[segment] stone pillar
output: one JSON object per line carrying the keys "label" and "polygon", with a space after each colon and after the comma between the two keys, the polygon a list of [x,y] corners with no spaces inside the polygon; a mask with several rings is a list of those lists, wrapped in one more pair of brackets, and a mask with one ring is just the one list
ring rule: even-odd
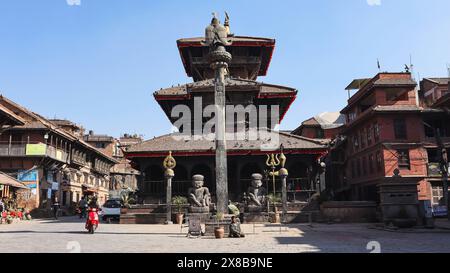
{"label": "stone pillar", "polygon": [[225,130],[226,125],[225,120],[225,107],[226,103],[225,92],[225,76],[228,66],[228,64],[231,60],[231,54],[226,51],[224,46],[220,45],[215,48],[215,50],[210,52],[209,57],[211,67],[215,72],[215,96],[216,118],[215,130],[216,138],[215,142],[216,146],[216,154],[215,158],[216,164],[215,168],[216,170],[216,184],[217,212],[225,214],[228,212],[228,193],[227,170],[227,160]]}
{"label": "stone pillar", "polygon": [[287,209],[287,184],[288,170],[284,168],[282,168],[279,170],[279,174],[282,184],[282,201],[283,215],[283,219],[284,223],[286,221]]}
{"label": "stone pillar", "polygon": [[174,174],[173,170],[169,169],[167,169],[165,174],[166,182],[166,187],[167,185],[166,192],[166,224],[171,224],[173,223],[171,219],[172,217],[171,203],[172,195],[172,179],[174,176]]}
{"label": "stone pillar", "polygon": [[166,224],[173,224],[172,219],[171,221],[172,212],[171,208],[172,190],[172,179],[175,175],[173,169],[176,165],[176,161],[175,160],[172,156],[172,152],[169,152],[169,155],[164,159],[163,164],[165,170],[164,174],[166,181],[167,188],[166,189]]}

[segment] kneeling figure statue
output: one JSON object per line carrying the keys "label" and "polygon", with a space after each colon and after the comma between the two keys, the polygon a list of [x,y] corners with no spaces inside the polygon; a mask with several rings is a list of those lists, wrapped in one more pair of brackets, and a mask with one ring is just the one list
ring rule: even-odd
{"label": "kneeling figure statue", "polygon": [[190,212],[195,213],[209,213],[209,208],[211,201],[211,196],[208,188],[203,186],[204,184],[204,175],[194,175],[192,179],[193,179],[192,183],[193,187],[189,188],[188,193],[188,198],[190,205]]}
{"label": "kneeling figure statue", "polygon": [[267,193],[266,189],[262,186],[262,175],[257,173],[253,174],[252,173],[252,178],[251,185],[248,189],[247,191],[248,197],[248,206],[249,208],[253,208],[262,209],[265,204],[266,204],[266,197]]}

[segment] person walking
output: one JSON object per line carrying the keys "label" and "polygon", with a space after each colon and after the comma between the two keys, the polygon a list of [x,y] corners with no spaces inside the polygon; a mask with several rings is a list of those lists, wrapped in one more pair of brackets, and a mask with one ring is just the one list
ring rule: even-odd
{"label": "person walking", "polygon": [[57,197],[56,196],[52,205],[52,207],[54,215],[55,220],[59,219],[58,218],[58,213],[60,208],[60,204]]}

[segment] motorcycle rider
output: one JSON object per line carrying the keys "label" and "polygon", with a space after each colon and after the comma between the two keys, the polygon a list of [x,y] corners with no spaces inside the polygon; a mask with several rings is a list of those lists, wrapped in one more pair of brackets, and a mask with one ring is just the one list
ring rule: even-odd
{"label": "motorcycle rider", "polygon": [[86,217],[86,212],[88,205],[87,200],[86,202],[84,195],[79,202],[78,205],[80,212],[80,216],[79,214],[80,219]]}
{"label": "motorcycle rider", "polygon": [[98,200],[97,202],[97,198],[98,197],[94,196],[89,203],[89,210],[94,208],[98,209],[99,207]]}
{"label": "motorcycle rider", "polygon": [[[98,204],[96,196],[94,196],[89,203],[88,208],[88,215],[85,226],[86,228],[87,229],[88,229],[90,221],[90,217],[89,215],[91,212],[97,214],[98,216],[99,208],[99,204]],[[97,216],[96,218],[98,218]]]}

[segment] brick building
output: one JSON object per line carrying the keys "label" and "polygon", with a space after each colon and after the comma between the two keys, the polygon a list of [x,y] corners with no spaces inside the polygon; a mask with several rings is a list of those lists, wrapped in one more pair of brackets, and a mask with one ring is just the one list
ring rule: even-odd
{"label": "brick building", "polygon": [[345,116],[337,112],[325,112],[316,116],[305,121],[296,129],[291,132],[292,134],[314,139],[333,139],[337,137],[345,123]]}
{"label": "brick building", "polygon": [[333,174],[328,176],[335,199],[348,200],[367,200],[378,201],[378,194],[377,185],[393,176],[395,168],[399,170],[403,181],[414,181],[418,183],[419,200],[432,200],[435,206],[439,205],[442,195],[442,182],[439,172],[436,168],[436,160],[438,156],[436,140],[433,129],[439,127],[444,144],[448,149],[450,145],[449,140],[450,120],[448,111],[448,79],[424,79],[419,90],[416,81],[412,78],[410,73],[380,73],[370,79],[358,79],[353,81],[346,90],[357,90],[355,94],[349,96],[348,105],[340,112],[346,116],[346,123],[338,137],[334,140],[328,159],[328,170]]}
{"label": "brick building", "polygon": [[115,158],[118,162],[110,169],[111,177],[111,181],[109,191],[111,197],[119,197],[123,191],[130,192],[136,191],[138,188],[137,183],[140,172],[132,167],[130,161],[124,157],[124,150],[125,150],[132,145],[138,144],[142,142],[142,138],[136,135],[131,135],[125,134],[118,139],[107,135],[101,135],[95,134],[90,130],[88,135],[84,135],[84,140],[109,156]]}
{"label": "brick building", "polygon": [[33,208],[47,208],[50,204],[49,199],[59,198],[59,202],[67,209],[76,202],[84,195],[97,195],[100,205],[107,199],[110,180],[110,169],[116,161],[85,142],[80,136],[83,129],[68,121],[60,120],[51,121],[0,95],[0,109],[6,109],[20,119],[21,123],[7,128],[2,127],[2,132],[0,136],[0,170],[18,179],[30,188],[34,202]]}

